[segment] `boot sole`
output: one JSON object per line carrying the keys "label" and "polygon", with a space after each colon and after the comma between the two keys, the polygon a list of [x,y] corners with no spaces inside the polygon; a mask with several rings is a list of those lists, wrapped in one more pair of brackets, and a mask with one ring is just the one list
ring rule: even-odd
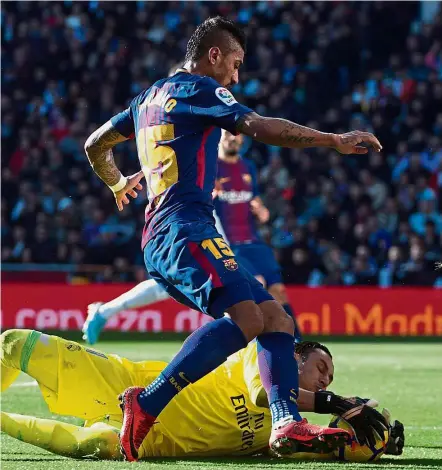
{"label": "boot sole", "polygon": [[281,456],[285,456],[296,453],[309,453],[326,454],[331,452],[340,447],[344,447],[348,440],[348,433],[345,432],[339,433],[318,436],[306,441],[297,440],[286,436],[279,438],[272,442],[271,447],[272,451]]}

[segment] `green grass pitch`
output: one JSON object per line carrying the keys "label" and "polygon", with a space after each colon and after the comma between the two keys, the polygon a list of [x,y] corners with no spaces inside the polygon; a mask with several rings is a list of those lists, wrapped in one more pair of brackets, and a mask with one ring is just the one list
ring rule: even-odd
{"label": "green grass pitch", "polygon": [[[396,470],[441,469],[442,462],[442,345],[431,343],[373,343],[331,342],[329,345],[335,360],[335,382],[330,389],[344,395],[357,395],[377,398],[384,407],[389,408],[393,415],[405,423],[406,435],[406,448],[402,457],[383,457],[379,463],[358,464],[335,462],[306,462],[272,459],[224,459],[196,460],[158,459],[138,463],[82,461],[63,458],[5,436],[1,436],[1,467],[6,470],[71,469],[87,470],[132,468],[163,470],[188,469],[206,470],[271,468],[273,470],[294,468],[298,469],[327,470],[363,468],[367,469]],[[22,374],[17,383],[2,395],[2,410],[35,415],[41,417],[51,417],[36,387],[29,384],[30,378]],[[135,360],[147,359],[168,360],[179,347],[180,342],[134,342],[103,342],[98,349],[119,354]],[[310,414],[308,418],[312,421],[325,423],[324,417]]]}

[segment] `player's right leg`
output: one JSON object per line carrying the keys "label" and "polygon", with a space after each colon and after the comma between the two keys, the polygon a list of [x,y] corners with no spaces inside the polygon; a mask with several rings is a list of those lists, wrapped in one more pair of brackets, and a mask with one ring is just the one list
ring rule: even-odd
{"label": "player's right leg", "polygon": [[118,429],[103,423],[98,423],[89,428],[82,427],[55,420],[37,418],[32,416],[1,412],[1,431],[23,442],[42,448],[55,454],[73,458],[90,458],[104,460],[119,460],[123,458],[119,448]]}
{"label": "player's right leg", "polygon": [[169,296],[166,291],[153,280],[149,279],[140,283],[130,290],[116,298],[108,302],[95,302],[88,305],[87,318],[82,328],[83,335],[83,339],[90,344],[94,344],[97,342],[101,332],[110,318],[127,309],[134,309],[167,299]]}

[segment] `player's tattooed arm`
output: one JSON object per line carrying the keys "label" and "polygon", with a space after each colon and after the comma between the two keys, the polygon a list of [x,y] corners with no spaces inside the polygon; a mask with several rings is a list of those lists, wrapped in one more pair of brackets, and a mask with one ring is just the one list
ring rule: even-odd
{"label": "player's tattooed arm", "polygon": [[324,147],[334,148],[344,154],[348,154],[352,153],[363,154],[368,152],[368,148],[358,145],[361,143],[365,143],[373,147],[375,150],[380,151],[382,147],[376,137],[372,134],[367,132],[357,131],[341,134],[324,133],[292,122],[281,118],[270,118],[261,116],[254,112],[251,112],[241,117],[237,122],[236,129],[239,132],[249,136],[258,141],[271,145],[293,148]]}
{"label": "player's tattooed arm", "polygon": [[127,138],[120,134],[114,127],[110,121],[108,121],[90,135],[85,143],[84,148],[89,161],[94,171],[105,184],[109,186],[113,186],[119,182],[121,174],[115,163],[112,148],[119,143],[127,140]]}

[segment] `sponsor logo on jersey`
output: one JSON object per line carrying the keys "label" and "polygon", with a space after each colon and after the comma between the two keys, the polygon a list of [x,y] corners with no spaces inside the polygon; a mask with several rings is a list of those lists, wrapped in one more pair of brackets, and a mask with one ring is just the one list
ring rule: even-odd
{"label": "sponsor logo on jersey", "polygon": [[256,431],[264,427],[264,413],[254,414],[251,415],[246,405],[246,400],[244,394],[241,395],[229,397],[233,406],[238,426],[241,431],[241,446],[240,451],[246,451],[253,445]]}
{"label": "sponsor logo on jersey", "polygon": [[234,259],[230,258],[231,259],[227,259],[223,260],[223,261],[225,268],[229,270],[230,271],[235,271],[238,269],[238,265],[236,261]]}
{"label": "sponsor logo on jersey", "polygon": [[253,198],[253,193],[250,191],[237,191],[231,190],[233,191],[223,191],[218,194],[218,199],[229,204],[237,204],[246,202],[250,202]]}
{"label": "sponsor logo on jersey", "polygon": [[221,87],[220,87],[215,90],[215,94],[218,98],[221,101],[228,106],[230,106],[237,102],[236,101],[230,91],[225,88]]}
{"label": "sponsor logo on jersey", "polygon": [[73,352],[81,350],[81,346],[75,343],[68,343],[66,346],[66,347],[69,351]]}

